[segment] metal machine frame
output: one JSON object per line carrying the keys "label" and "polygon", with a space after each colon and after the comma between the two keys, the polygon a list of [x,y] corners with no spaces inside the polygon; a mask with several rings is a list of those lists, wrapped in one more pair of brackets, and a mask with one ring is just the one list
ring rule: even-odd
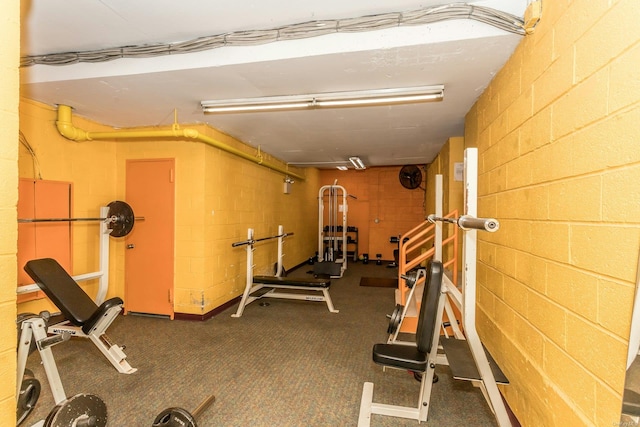
{"label": "metal machine frame", "polygon": [[[347,198],[348,194],[345,188],[335,183],[332,185],[326,185],[321,187],[318,194],[319,217],[318,234],[319,232],[318,245],[318,263],[335,263],[340,267],[332,266],[328,269],[330,277],[339,279],[347,268],[347,215],[348,209]],[[327,216],[327,223],[325,226],[325,204],[328,209]],[[340,254],[340,258],[336,257]]]}
{"label": "metal machine frame", "polygon": [[[462,292],[444,275],[442,284],[435,328],[434,340],[440,339],[439,334],[442,327],[442,314],[450,298],[461,310],[464,335],[459,337],[457,330],[453,342],[457,344],[466,342],[470,355],[469,364],[475,365],[480,378],[460,378],[470,380],[480,387],[500,427],[512,425],[497,385],[493,370],[475,327],[476,306],[477,230],[496,231],[499,225],[496,219],[477,218],[477,148],[469,148],[465,150],[464,169],[465,197],[465,215],[455,220],[434,215],[429,215],[429,220],[435,223],[448,222],[454,223],[464,231]],[[358,427],[365,427],[370,425],[371,414],[378,414],[404,418],[414,419],[420,422],[427,421],[431,392],[433,373],[436,364],[450,364],[452,358],[433,350],[429,356],[429,366],[422,376],[419,400],[416,407],[407,407],[377,403],[373,403],[373,383],[365,382],[362,394]],[[436,228],[436,251],[433,259],[441,261],[441,248],[437,247],[442,241],[441,229]],[[389,343],[400,345],[412,345],[407,342],[396,342],[397,334],[389,336]],[[415,300],[415,285],[410,291],[409,300]],[[416,305],[415,301],[407,301],[407,307]],[[437,204],[436,210],[441,212],[441,205]],[[448,346],[444,346],[445,354]]]}

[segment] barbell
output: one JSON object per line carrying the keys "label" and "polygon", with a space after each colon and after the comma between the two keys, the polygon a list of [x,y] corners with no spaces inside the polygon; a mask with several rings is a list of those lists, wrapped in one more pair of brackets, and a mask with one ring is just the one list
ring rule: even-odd
{"label": "barbell", "polygon": [[249,239],[242,241],[232,243],[232,247],[236,247],[244,245],[252,245],[257,242],[268,240],[272,239],[281,238],[294,235],[293,231],[290,233],[285,233],[277,235],[271,236],[255,239]]}
{"label": "barbell", "polygon": [[439,217],[433,214],[432,214],[427,217],[428,222],[434,223],[438,221],[456,224],[457,226],[466,231],[473,229],[482,230],[490,232],[496,232],[499,228],[499,220],[492,218],[478,218],[468,215],[464,215],[458,218],[451,218]]}
{"label": "barbell", "polygon": [[111,231],[110,235],[114,237],[122,237],[128,235],[132,230],[136,220],[144,220],[144,217],[135,217],[133,210],[130,205],[123,201],[112,201],[107,206],[109,209],[106,218],[28,218],[18,219],[18,223],[31,223],[54,222],[73,222],[96,221],[105,221],[108,227]]}
{"label": "barbell", "polygon": [[[36,424],[45,427],[106,427],[108,417],[106,404],[100,397],[90,394],[77,394],[61,402],[54,407],[43,422]],[[191,413],[182,408],[172,407],[164,410],[154,419],[152,427],[197,427],[196,419],[215,401],[215,395],[210,395]],[[21,395],[25,394],[18,399],[18,424],[22,423],[34,408],[40,394],[40,384],[29,371],[25,376],[21,389]]]}
{"label": "barbell", "polygon": [[196,418],[210,406],[215,400],[215,395],[210,395],[191,413],[184,409],[183,408],[175,407],[168,408],[162,411],[154,420],[152,427],[197,427]]}

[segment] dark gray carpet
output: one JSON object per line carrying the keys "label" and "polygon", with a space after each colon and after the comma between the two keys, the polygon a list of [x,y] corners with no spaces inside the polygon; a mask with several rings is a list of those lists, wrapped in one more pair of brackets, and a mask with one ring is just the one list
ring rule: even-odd
{"label": "dark gray carpet", "polygon": [[[417,403],[419,384],[408,372],[389,370],[385,372],[371,361],[372,344],[386,341],[387,317],[394,309],[394,288],[359,287],[360,277],[395,277],[397,270],[373,264],[351,263],[342,279],[332,279],[331,295],[338,314],[330,313],[322,302],[268,299],[269,306],[262,307],[256,302],[247,306],[241,318],[230,318],[237,305],[205,322],[170,321],[166,319],[136,316],[119,316],[108,331],[111,340],[127,347],[128,362],[139,371],[131,375],[119,374],[88,340],[77,339],[55,346],[53,350],[67,396],[82,393],[96,393],[106,402],[109,414],[109,427],[150,426],[156,415],[165,407],[178,406],[192,411],[210,394],[215,394],[217,400],[198,420],[198,426],[353,426],[357,424],[363,382],[375,382],[374,401],[413,406]],[[466,382],[453,381],[447,367],[438,367],[439,380],[433,387],[428,426],[496,426],[495,421],[479,389]],[[28,366],[42,383],[42,394],[35,411],[23,425],[28,426],[45,417],[54,404],[38,354],[34,352],[29,359]],[[417,426],[416,421],[373,415],[371,426]],[[306,276],[307,265],[289,274]]]}
{"label": "dark gray carpet", "polygon": [[360,281],[360,286],[371,287],[378,287],[397,288],[398,284],[398,280],[397,277],[392,278],[370,277],[362,277]]}

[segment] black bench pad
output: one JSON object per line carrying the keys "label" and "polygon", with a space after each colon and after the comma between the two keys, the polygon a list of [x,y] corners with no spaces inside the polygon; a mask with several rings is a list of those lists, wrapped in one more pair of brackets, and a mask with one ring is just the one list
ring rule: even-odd
{"label": "black bench pad", "polygon": [[25,270],[29,275],[59,309],[67,319],[77,326],[82,326],[91,318],[98,309],[98,307],[95,303],[78,285],[59,263],[53,259],[49,258],[29,260],[24,267]]}
{"label": "black bench pad", "polygon": [[329,288],[331,283],[330,279],[316,278],[292,278],[286,277],[264,276],[253,276],[253,284],[262,284],[278,286],[292,286],[314,288]]}
{"label": "black bench pad", "polygon": [[[456,379],[472,381],[480,381],[481,377],[467,341],[453,338],[448,338],[442,337],[440,341],[446,354],[453,377]],[[501,370],[489,352],[483,345],[483,349],[485,353],[496,383],[503,384],[509,384],[507,377]]]}
{"label": "black bench pad", "polygon": [[415,372],[425,372],[427,368],[428,355],[418,350],[417,347],[405,345],[385,344],[375,344],[372,351],[374,362],[385,366],[391,366]]}
{"label": "black bench pad", "polygon": [[94,302],[56,260],[49,258],[29,260],[23,268],[49,298],[60,310],[66,319],[76,326],[81,326],[86,334],[109,308],[124,304],[118,296],[105,301],[99,308]]}

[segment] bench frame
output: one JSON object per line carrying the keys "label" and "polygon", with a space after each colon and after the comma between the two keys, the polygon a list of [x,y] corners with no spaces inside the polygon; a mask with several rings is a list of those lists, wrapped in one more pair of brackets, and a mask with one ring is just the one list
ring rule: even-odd
{"label": "bench frame", "polygon": [[[446,301],[449,297],[461,309],[464,334],[460,337],[455,333],[459,345],[462,339],[469,349],[453,363],[454,357],[447,357],[447,345],[442,347],[445,354],[436,356],[436,364],[446,364],[450,366],[454,378],[471,381],[475,385],[479,386],[500,427],[513,426],[497,383],[507,384],[508,381],[495,362],[486,351],[477,332],[475,323],[476,309],[477,232],[479,228],[472,227],[464,228],[458,222],[457,224],[464,232],[463,249],[462,288],[460,292],[444,275],[441,289],[438,318],[434,327],[436,332],[433,336],[438,336],[442,327],[442,309],[447,307]],[[417,413],[415,408],[392,407],[395,412],[386,409],[387,405],[372,403],[373,384],[366,382],[363,391],[358,427],[364,427],[369,425],[371,414],[381,414],[399,417],[413,418],[416,414],[418,421],[426,421],[427,411],[420,412],[420,405]],[[467,148],[464,153],[465,217],[477,219],[477,205],[478,193],[477,189],[478,163],[477,148]],[[423,383],[427,375],[423,375],[419,406],[422,401],[428,405],[432,385]],[[441,261],[442,234],[437,232],[434,244],[436,248],[434,261]],[[475,368],[475,372],[470,376],[455,375],[459,365]],[[436,204],[441,195],[441,178],[436,177]],[[388,342],[392,345],[413,345],[407,342],[399,342],[392,335]],[[442,218],[436,220],[436,231]],[[376,408],[381,408],[386,412],[379,412]]]}
{"label": "bench frame", "polygon": [[[340,312],[334,308],[329,292],[330,284],[330,279],[306,279],[284,278],[283,257],[283,247],[285,235],[282,224],[278,228],[278,255],[275,276],[253,276],[254,229],[248,228],[248,243],[246,247],[247,261],[246,265],[247,271],[245,289],[236,312],[232,317],[241,317],[246,306],[251,303],[262,298],[273,298],[325,302],[329,311],[334,314]],[[276,292],[276,289],[286,289],[306,292]],[[256,295],[251,295],[263,289],[271,289],[266,292]]]}
{"label": "bench frame", "polygon": [[[416,337],[420,342],[414,342],[413,346],[420,348],[428,347],[428,351],[424,349],[426,360],[426,369],[413,371],[421,373],[421,382],[418,400],[416,407],[409,407],[373,402],[374,383],[370,382],[364,382],[358,422],[358,427],[369,427],[371,420],[371,415],[375,414],[416,420],[420,422],[426,421],[430,407],[430,400],[436,365],[438,364],[438,345],[444,304],[444,300],[441,288],[442,280],[442,263],[434,262],[429,265],[431,272],[424,284],[418,317],[422,327]],[[387,343],[383,352],[392,355],[394,348],[410,347],[405,343],[396,343]],[[391,364],[384,364],[384,368],[405,369],[402,365],[412,361],[406,361],[395,366]],[[427,286],[431,288],[432,307],[427,307]],[[417,279],[427,277],[425,269],[421,268],[418,272]],[[414,297],[415,285],[411,290],[410,298]],[[376,356],[376,346],[373,347],[374,361]],[[430,343],[424,342],[430,339]]]}
{"label": "bench frame", "polygon": [[66,399],[66,396],[53,354],[51,348],[54,345],[66,341],[71,337],[67,334],[64,334],[51,337],[47,336],[46,329],[46,323],[42,316],[44,315],[25,314],[26,318],[20,322],[19,341],[17,351],[17,374],[16,381],[17,387],[16,396],[19,397],[28,357],[31,351],[32,343],[35,343],[35,347],[40,355],[47,379],[51,389],[54,401],[57,405]]}
{"label": "bench frame", "polygon": [[[137,369],[131,367],[127,361],[123,348],[112,342],[106,334],[106,330],[122,311],[122,300],[117,297],[104,301],[99,307],[93,301],[57,261],[50,259],[29,260],[25,266],[25,270],[53,303],[61,310],[64,320],[54,323],[46,329],[49,334],[90,339],[119,373],[128,374],[135,373]],[[38,269],[36,272],[32,271],[32,267]],[[36,267],[43,264],[46,268]]]}

